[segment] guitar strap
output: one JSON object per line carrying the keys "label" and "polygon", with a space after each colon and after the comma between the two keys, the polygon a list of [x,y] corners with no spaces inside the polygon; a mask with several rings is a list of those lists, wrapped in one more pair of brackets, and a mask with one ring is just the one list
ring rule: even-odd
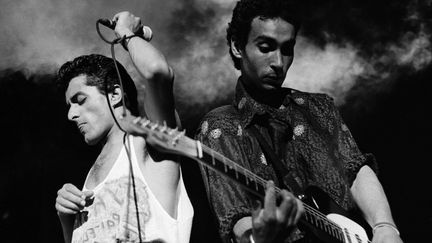
{"label": "guitar strap", "polygon": [[266,157],[270,162],[274,170],[278,180],[279,187],[284,188],[282,189],[287,189],[296,195],[299,195],[303,193],[303,191],[298,183],[290,174],[288,170],[282,162],[275,153],[269,144],[264,138],[254,125],[250,125],[248,130],[256,137]]}

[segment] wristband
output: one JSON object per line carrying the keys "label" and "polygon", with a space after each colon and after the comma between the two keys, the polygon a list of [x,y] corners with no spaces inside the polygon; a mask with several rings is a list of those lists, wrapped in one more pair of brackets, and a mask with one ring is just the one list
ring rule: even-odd
{"label": "wristband", "polygon": [[400,235],[400,233],[396,226],[394,224],[387,222],[378,222],[380,223],[376,223],[373,227],[373,234],[375,234],[375,232],[378,228],[383,227],[387,227],[391,228],[396,232],[399,237]]}

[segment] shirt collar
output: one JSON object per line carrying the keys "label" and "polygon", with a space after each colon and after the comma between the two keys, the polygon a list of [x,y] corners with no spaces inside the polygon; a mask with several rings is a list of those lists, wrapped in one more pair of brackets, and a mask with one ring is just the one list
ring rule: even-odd
{"label": "shirt collar", "polygon": [[[233,103],[234,107],[238,110],[240,117],[240,123],[243,129],[251,123],[253,119],[256,115],[268,115],[275,118],[277,111],[282,109],[276,109],[267,105],[259,103],[250,96],[245,89],[240,76],[237,82],[235,97],[235,99]],[[285,108],[291,103],[293,90],[289,88],[282,87],[283,91],[286,93],[285,98],[281,107]]]}

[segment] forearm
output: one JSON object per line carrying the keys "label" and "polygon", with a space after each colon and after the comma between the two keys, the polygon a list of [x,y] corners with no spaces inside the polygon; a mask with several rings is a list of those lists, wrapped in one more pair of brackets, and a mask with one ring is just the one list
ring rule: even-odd
{"label": "forearm", "polygon": [[355,201],[363,213],[363,215],[369,224],[372,226],[380,222],[388,222],[394,225],[395,224],[393,219],[388,201],[382,186],[373,170],[368,166],[363,166],[358,173],[356,179],[355,179],[351,188],[351,191]]}
{"label": "forearm", "polygon": [[[141,81],[145,88],[144,103],[144,108],[147,116],[150,120],[161,123],[166,122],[169,127],[176,127],[176,121],[174,111],[175,107],[173,93],[173,73],[162,53],[157,50],[154,46],[142,38],[135,37],[128,40],[126,44],[132,61],[138,72],[143,78]],[[133,35],[132,31],[125,30],[123,35],[128,36]]]}

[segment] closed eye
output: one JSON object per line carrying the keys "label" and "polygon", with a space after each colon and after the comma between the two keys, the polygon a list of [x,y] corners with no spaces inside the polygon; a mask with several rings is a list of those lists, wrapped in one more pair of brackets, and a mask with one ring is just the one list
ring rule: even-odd
{"label": "closed eye", "polygon": [[271,48],[273,47],[268,43],[259,43],[258,45],[258,49],[263,53],[267,53],[273,50],[275,48]]}
{"label": "closed eye", "polygon": [[78,98],[77,103],[80,105],[84,104],[87,98],[85,97],[81,98]]}
{"label": "closed eye", "polygon": [[81,93],[79,93],[75,94],[70,100],[71,100],[71,103],[75,103],[76,104],[81,105],[85,103],[87,98],[85,95]]}

